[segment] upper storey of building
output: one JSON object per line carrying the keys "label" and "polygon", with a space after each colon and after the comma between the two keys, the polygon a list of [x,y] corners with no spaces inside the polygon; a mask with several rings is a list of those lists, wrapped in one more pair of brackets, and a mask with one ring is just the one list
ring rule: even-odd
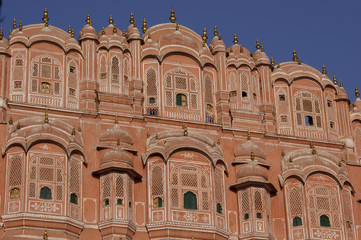
{"label": "upper storey of building", "polygon": [[302,62],[294,50],[293,61],[275,64],[273,58],[269,58],[257,39],[257,49],[254,53],[239,45],[235,34],[233,45],[227,48],[215,26],[214,35],[209,44],[207,31],[204,27],[202,36],[187,27],[179,25],[172,9],[170,23],[159,24],[148,28],[145,19],[142,26],[143,34],[137,29],[132,13],[130,19],[130,24],[126,31],[120,31],[110,16],[108,26],[97,33],[88,14],[86,24],[79,33],[78,41],[74,37],[74,31],[69,27],[68,32],[50,25],[47,11],[44,12],[43,23],[17,27],[15,21],[9,39],[5,39],[1,29],[0,40],[0,56],[1,96],[9,104],[20,104],[36,107],[40,106],[57,109],[129,116],[137,115],[168,119],[177,119],[198,123],[222,125],[223,128],[244,129],[281,135],[310,138],[329,141],[341,141],[349,147],[353,148],[355,143],[361,144],[361,107],[359,96],[351,107],[342,83],[328,77],[324,65],[322,72]]}

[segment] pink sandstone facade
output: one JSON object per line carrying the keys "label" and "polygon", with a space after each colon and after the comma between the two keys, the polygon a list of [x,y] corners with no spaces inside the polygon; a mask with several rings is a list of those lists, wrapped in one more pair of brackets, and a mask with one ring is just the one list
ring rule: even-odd
{"label": "pink sandstone facade", "polygon": [[2,147],[0,175],[0,235],[2,239],[145,239],[234,239],[317,239],[348,240],[361,239],[361,101],[358,94],[355,102],[351,104],[342,85],[326,76],[325,67],[322,72],[301,62],[294,51],[293,61],[274,65],[257,41],[257,49],[254,53],[239,45],[236,35],[232,46],[227,49],[216,29],[208,46],[206,29],[202,37],[189,28],[176,24],[174,14],[170,18],[171,22],[148,27],[143,23],[143,35],[139,32],[132,17],[128,29],[122,33],[110,18],[108,26],[97,33],[92,26],[89,15],[77,41],[71,29],[67,32],[48,24],[48,13],[44,13],[43,23],[25,26],[15,26],[8,40],[1,33],[0,48],[0,143]]}

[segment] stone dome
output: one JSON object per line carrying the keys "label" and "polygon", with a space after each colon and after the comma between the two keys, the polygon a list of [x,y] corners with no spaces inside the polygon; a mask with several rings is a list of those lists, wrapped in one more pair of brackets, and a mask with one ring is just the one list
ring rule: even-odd
{"label": "stone dome", "polygon": [[81,40],[87,38],[93,39],[97,39],[97,35],[96,31],[91,25],[87,24],[81,29],[81,31],[79,33],[79,40]]}
{"label": "stone dome", "polygon": [[131,23],[128,28],[126,34],[127,39],[140,39],[141,37],[140,33],[137,27],[134,27]]}
{"label": "stone dome", "polygon": [[107,152],[103,155],[100,161],[100,163],[101,165],[109,163],[112,163],[119,166],[129,167],[133,168],[133,161],[130,155],[124,151],[119,148],[121,147],[116,147],[115,149]]}
{"label": "stone dome", "polygon": [[268,180],[267,174],[265,170],[259,165],[254,161],[251,161],[243,167],[239,169],[236,176],[237,178],[237,180],[242,178],[251,177],[260,177],[266,179],[264,180]]}
{"label": "stone dome", "polygon": [[238,145],[234,152],[234,156],[236,157],[240,157],[245,156],[250,157],[251,153],[252,152],[253,152],[255,157],[259,157],[260,158],[265,159],[266,157],[264,150],[250,140],[246,140],[248,141],[244,143],[239,145]]}

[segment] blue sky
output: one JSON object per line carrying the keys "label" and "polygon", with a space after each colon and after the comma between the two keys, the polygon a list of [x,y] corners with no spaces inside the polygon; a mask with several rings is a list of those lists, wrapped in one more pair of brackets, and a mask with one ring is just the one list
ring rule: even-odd
{"label": "blue sky", "polygon": [[338,80],[342,79],[351,101],[355,101],[354,90],[356,84],[361,91],[361,76],[357,73],[361,68],[361,1],[357,0],[338,1],[306,0],[299,1],[289,0],[278,0],[274,1],[266,0],[225,0],[221,1],[187,0],[178,1],[166,0],[141,1],[105,0],[100,1],[92,0],[83,1],[79,0],[3,0],[2,12],[4,32],[6,37],[11,27],[14,16],[17,21],[21,19],[24,25],[40,23],[44,7],[48,8],[50,24],[66,30],[69,24],[73,27],[76,33],[84,26],[87,13],[91,14],[92,22],[97,31],[108,24],[109,14],[112,14],[118,28],[123,29],[128,28],[130,11],[133,11],[139,30],[145,16],[149,27],[160,23],[169,22],[170,8],[174,8],[178,23],[187,26],[202,35],[203,27],[207,27],[209,38],[213,33],[215,23],[227,47],[232,44],[233,34],[237,33],[239,43],[248,49],[254,51],[257,37],[264,46],[266,54],[274,57],[275,62],[291,61],[293,48],[295,49],[303,62],[321,70],[324,63],[330,77],[335,74]]}

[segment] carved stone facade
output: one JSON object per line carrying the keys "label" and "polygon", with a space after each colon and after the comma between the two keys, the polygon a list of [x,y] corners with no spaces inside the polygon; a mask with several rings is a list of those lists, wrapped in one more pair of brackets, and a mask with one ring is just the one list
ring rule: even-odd
{"label": "carved stone facade", "polygon": [[132,22],[123,34],[110,19],[109,25],[97,34],[89,19],[76,40],[71,32],[66,32],[47,23],[24,26],[20,29],[14,29],[8,40],[1,36],[0,45],[0,141],[2,148],[0,175],[0,237],[4,239],[40,239],[46,229],[49,239],[277,239],[346,239],[361,239],[361,185],[359,178],[361,163],[361,101],[358,95],[355,103],[350,103],[345,90],[313,67],[296,61],[281,63],[275,67],[258,43],[254,53],[236,43],[227,49],[217,32],[208,46],[205,33],[202,37],[189,28],[177,25],[174,21],[145,28],[143,36]]}

